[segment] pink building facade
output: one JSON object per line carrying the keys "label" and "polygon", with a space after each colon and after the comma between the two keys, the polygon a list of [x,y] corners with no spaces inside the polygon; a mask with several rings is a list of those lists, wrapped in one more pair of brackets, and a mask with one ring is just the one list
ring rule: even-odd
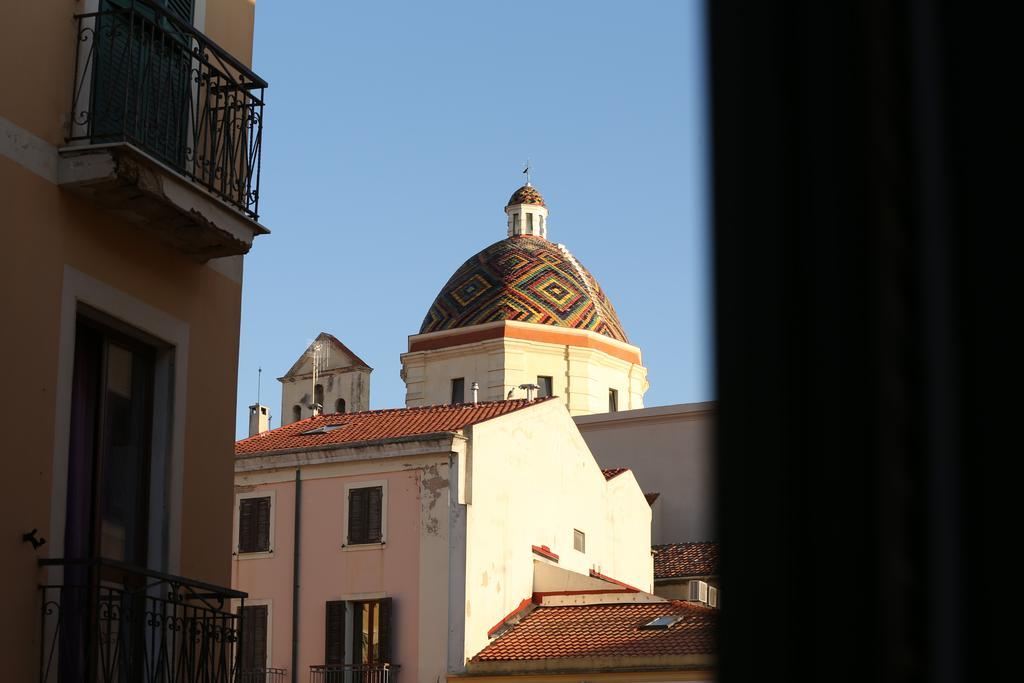
{"label": "pink building facade", "polygon": [[276,672],[277,679],[329,683],[356,680],[442,681],[465,671],[466,662],[490,643],[494,627],[538,590],[538,571],[552,564],[565,576],[610,577],[646,592],[653,588],[649,507],[631,473],[606,480],[562,403],[551,400],[522,400],[317,416],[237,442],[232,585],[247,593],[244,670]]}

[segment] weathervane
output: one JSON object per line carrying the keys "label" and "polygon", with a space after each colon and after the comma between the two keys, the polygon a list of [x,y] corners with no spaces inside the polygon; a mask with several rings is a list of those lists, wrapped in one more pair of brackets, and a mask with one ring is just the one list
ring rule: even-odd
{"label": "weathervane", "polygon": [[528,159],[522,172],[526,174],[527,178],[526,185],[531,187],[530,172],[531,168],[530,164],[530,160]]}

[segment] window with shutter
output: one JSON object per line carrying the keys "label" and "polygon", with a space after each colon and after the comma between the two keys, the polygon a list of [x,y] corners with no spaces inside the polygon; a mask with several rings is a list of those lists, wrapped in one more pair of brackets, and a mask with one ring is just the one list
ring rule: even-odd
{"label": "window with shutter", "polygon": [[381,486],[349,489],[348,514],[348,544],[358,544],[381,543],[383,539],[383,491]]}
{"label": "window with shutter", "polygon": [[342,666],[345,662],[345,601],[328,601],[326,605],[326,618],[325,665],[330,666]]}
{"label": "window with shutter", "polygon": [[268,609],[266,605],[244,606],[241,611],[242,623],[240,662],[240,667],[243,672],[264,669],[267,665],[267,641]]}
{"label": "window with shutter", "polygon": [[239,501],[238,551],[242,553],[257,552],[265,552],[270,550],[271,506],[270,496],[244,498]]}

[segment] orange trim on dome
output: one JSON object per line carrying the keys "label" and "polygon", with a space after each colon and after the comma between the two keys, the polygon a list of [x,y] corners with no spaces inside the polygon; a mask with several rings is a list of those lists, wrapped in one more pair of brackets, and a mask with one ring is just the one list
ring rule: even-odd
{"label": "orange trim on dome", "polygon": [[410,338],[409,352],[434,350],[498,338],[509,338],[595,349],[627,362],[641,364],[641,352],[625,349],[603,340],[597,333],[575,332],[553,326],[537,325],[511,325],[506,322],[500,325],[483,329],[464,328],[464,331],[428,339],[420,339]]}

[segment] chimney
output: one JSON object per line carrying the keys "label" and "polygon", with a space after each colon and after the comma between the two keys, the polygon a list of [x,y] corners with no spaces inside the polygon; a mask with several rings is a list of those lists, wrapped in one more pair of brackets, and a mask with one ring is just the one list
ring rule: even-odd
{"label": "chimney", "polygon": [[475,405],[478,401],[478,397],[479,383],[475,381],[471,385],[472,397],[472,401]]}
{"label": "chimney", "polygon": [[253,436],[268,431],[269,427],[269,414],[268,407],[257,403],[249,406],[249,436]]}

